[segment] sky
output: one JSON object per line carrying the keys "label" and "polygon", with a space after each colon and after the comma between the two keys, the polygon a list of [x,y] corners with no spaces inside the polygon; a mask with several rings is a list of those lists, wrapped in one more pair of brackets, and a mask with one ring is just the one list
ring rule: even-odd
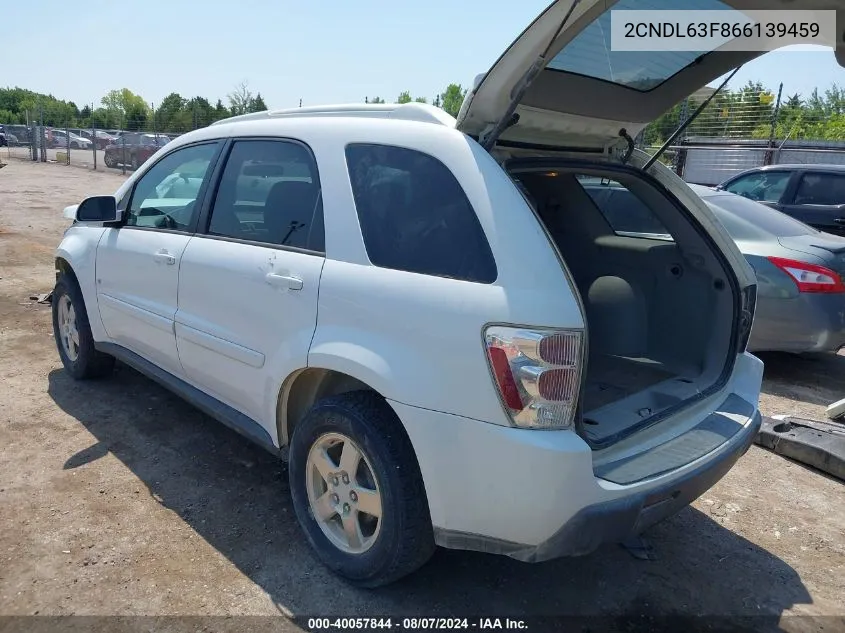
{"label": "sky", "polygon": [[[312,2],[297,0],[242,0],[217,4],[211,0],[145,0],[142,4],[120,0],[31,0],[27,2],[3,1],[4,53],[0,69],[0,86],[19,86],[83,104],[98,103],[108,90],[126,87],[155,105],[172,92],[227,102],[226,95],[244,81],[253,93],[259,92],[271,109],[307,105],[363,101],[365,96],[394,100],[401,91],[431,98],[453,82],[469,87],[476,75],[487,70],[508,45],[546,6],[549,0],[428,0],[424,2],[375,0]],[[836,82],[845,87],[845,70],[836,63],[830,50],[796,52],[785,50],[768,54],[746,65],[730,84],[735,87],[752,78],[774,91],[783,80],[785,95],[810,93],[817,85],[821,91]]]}

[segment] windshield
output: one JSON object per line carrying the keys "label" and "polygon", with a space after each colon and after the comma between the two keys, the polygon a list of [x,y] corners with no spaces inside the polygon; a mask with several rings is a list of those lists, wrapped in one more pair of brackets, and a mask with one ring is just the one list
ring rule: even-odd
{"label": "windshield", "polygon": [[767,206],[737,195],[729,194],[719,194],[710,196],[704,196],[705,200],[723,209],[759,229],[777,237],[787,237],[814,234],[818,232],[811,227],[789,216]]}

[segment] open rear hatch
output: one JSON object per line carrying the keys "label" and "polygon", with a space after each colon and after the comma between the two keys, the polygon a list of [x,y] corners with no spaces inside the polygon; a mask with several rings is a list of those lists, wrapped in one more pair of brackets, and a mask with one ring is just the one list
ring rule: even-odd
{"label": "open rear hatch", "polygon": [[[485,74],[478,77],[457,118],[457,127],[489,148],[497,141],[500,146],[523,147],[567,148],[600,151],[619,141],[619,131],[624,128],[632,138],[646,125],[685,97],[734,68],[762,55],[765,51],[674,51],[632,52],[611,50],[610,36],[611,10],[829,10],[842,9],[840,0],[692,0],[682,3],[670,0],[556,0],[520,35]],[[837,33],[836,54],[841,64],[845,67],[845,45],[842,33]]]}
{"label": "open rear hatch", "polygon": [[[630,153],[631,137],[681,99],[763,52],[618,52],[610,48],[610,9],[678,9],[678,0],[556,0],[513,43],[486,74],[477,79],[458,116],[456,126],[504,159],[504,166],[525,193],[580,293],[587,323],[589,355],[580,404],[579,432],[594,449],[604,448],[720,389],[729,377],[738,351],[747,343],[756,285],[753,271],[706,205],[690,191],[681,191],[659,163],[644,172],[646,156]],[[803,9],[803,0],[696,0],[689,8],[722,10],[739,9]],[[835,8],[835,0],[822,0],[812,8]]]}

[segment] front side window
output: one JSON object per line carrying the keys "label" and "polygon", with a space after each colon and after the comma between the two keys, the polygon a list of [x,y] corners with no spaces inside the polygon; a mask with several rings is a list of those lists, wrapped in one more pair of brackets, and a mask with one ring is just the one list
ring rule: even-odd
{"label": "front side window", "polygon": [[210,164],[218,148],[218,143],[206,143],[201,145],[189,146],[170,153],[157,162],[141,177],[135,186],[126,216],[125,225],[131,226],[168,229],[173,230],[190,230],[196,213],[196,201],[199,194],[200,187],[208,177]]}
{"label": "front side window", "polygon": [[794,205],[840,205],[845,204],[845,174],[823,173],[806,173],[802,177],[795,195]]}
{"label": "front side window", "polygon": [[345,151],[356,209],[368,258],[376,266],[416,273],[492,284],[497,277],[497,270],[491,249],[475,212],[456,178],[446,166],[434,157],[412,149],[376,144],[350,144]]}
{"label": "front side window", "polygon": [[768,202],[779,202],[784,193],[792,173],[785,171],[761,171],[738,178],[725,187],[726,191],[737,194],[755,201]]}
{"label": "front side window", "polygon": [[322,199],[316,163],[309,149],[300,143],[282,140],[243,140],[234,144],[223,172],[214,203],[207,232],[212,235],[298,248],[320,252],[324,252],[324,237]]}

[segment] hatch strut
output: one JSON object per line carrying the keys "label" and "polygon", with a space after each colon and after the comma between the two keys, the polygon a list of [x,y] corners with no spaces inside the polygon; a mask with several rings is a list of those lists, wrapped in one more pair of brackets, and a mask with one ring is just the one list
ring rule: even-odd
{"label": "hatch strut", "polygon": [[555,42],[570,18],[575,8],[581,0],[573,0],[572,4],[543,52],[514,86],[508,106],[503,115],[489,132],[480,140],[480,144],[484,149],[489,151],[503,132],[517,122],[520,117],[514,113],[525,93],[537,76],[546,67],[546,58]]}
{"label": "hatch strut", "polygon": [[716,90],[701,103],[691,116],[686,119],[670,136],[665,142],[650,158],[643,167],[643,171],[648,170],[665,151],[678,137],[697,117],[710,102],[727,84],[740,69],[742,65],[734,69]]}

